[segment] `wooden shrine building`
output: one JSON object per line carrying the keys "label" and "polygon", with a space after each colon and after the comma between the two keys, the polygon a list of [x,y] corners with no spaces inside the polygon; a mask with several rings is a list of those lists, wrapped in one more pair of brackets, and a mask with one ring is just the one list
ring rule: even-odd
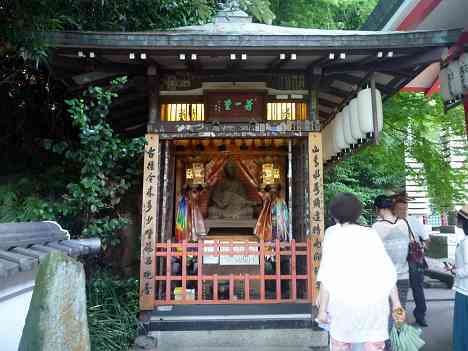
{"label": "wooden shrine building", "polygon": [[146,135],[148,143],[145,149],[142,214],[140,310],[151,319],[150,329],[166,328],[164,321],[188,321],[207,316],[249,315],[249,320],[292,315],[303,321],[311,320],[316,293],[315,277],[320,263],[324,221],[323,174],[324,164],[333,162],[369,143],[377,142],[382,125],[382,101],[398,91],[429,65],[440,60],[443,49],[452,45],[460,34],[459,30],[400,32],[335,31],[281,27],[254,23],[251,18],[235,7],[218,11],[212,23],[159,32],[118,33],[114,32],[52,32],[47,34],[52,53],[51,68],[74,90],[108,81],[112,77],[126,75],[129,79],[127,86],[120,91],[109,117],[116,131],[133,136]]}

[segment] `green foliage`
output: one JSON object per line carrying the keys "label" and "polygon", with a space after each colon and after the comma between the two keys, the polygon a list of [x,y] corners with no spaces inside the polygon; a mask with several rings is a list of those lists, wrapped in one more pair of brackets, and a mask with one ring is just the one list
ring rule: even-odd
{"label": "green foliage", "polygon": [[[454,203],[463,201],[465,187],[464,183],[468,176],[467,165],[459,170],[451,168],[446,158],[444,147],[441,143],[441,136],[447,136],[451,138],[464,138],[464,114],[462,108],[458,107],[444,114],[442,99],[437,95],[430,97],[423,94],[409,93],[399,93],[384,103],[384,127],[379,145],[369,145],[366,149],[339,163],[327,171],[325,178],[325,194],[328,202],[338,192],[351,192],[357,195],[365,205],[364,217],[367,222],[373,217],[372,200],[378,195],[387,191],[399,191],[404,189],[406,175],[412,175],[423,184],[426,182],[431,202],[436,210],[452,210]],[[411,168],[410,164],[405,163],[405,153],[407,158],[413,159],[422,164],[422,169]],[[468,150],[460,150],[466,157]]]}
{"label": "green foliage", "polygon": [[0,34],[14,45],[31,47],[36,38],[33,33],[37,33],[46,30],[95,30],[118,31],[136,31],[162,29],[205,22],[212,16],[214,8],[214,2],[210,0],[141,0],[137,1],[119,0],[89,0],[85,1],[77,0],[8,0],[4,6],[0,7],[0,17],[1,21]]}
{"label": "green foliage", "polygon": [[260,22],[268,24],[272,23],[276,16],[274,12],[272,11],[271,7],[270,0],[240,0],[240,4],[241,8],[247,12]]}
{"label": "green foliage", "polygon": [[324,181],[325,181],[325,198],[327,203],[339,192],[350,192],[358,196],[363,203],[364,207],[362,222],[371,224],[374,214],[373,205],[373,201],[376,196],[381,194],[386,190],[392,190],[404,188],[405,178],[405,166],[403,156],[404,152],[401,144],[397,145],[389,138],[384,135],[379,145],[369,145],[364,150],[326,170]]}
{"label": "green foliage", "polygon": [[16,222],[29,221],[52,220],[57,220],[60,215],[60,198],[61,192],[64,186],[63,177],[56,177],[61,173],[61,169],[54,168],[40,174],[27,174],[13,175],[3,179],[0,189],[0,222]]}
{"label": "green foliage", "polygon": [[[117,0],[7,0],[0,7],[0,38],[5,38],[5,44],[0,39],[0,48],[10,46],[28,48],[36,58],[45,56],[44,43],[41,39],[40,32],[48,30],[89,30],[112,31],[138,31],[159,30],[208,22],[216,11],[218,1],[214,0],[141,0],[135,1]],[[250,13],[260,22],[271,23],[275,16],[270,7],[270,0],[240,0],[241,7]]]}
{"label": "green foliage", "polygon": [[62,155],[67,162],[67,166],[76,168],[77,176],[68,183],[62,210],[64,216],[74,216],[82,220],[81,234],[91,237],[96,236],[102,238],[104,247],[118,243],[115,233],[129,223],[127,219],[119,215],[118,206],[122,198],[138,178],[140,163],[136,161],[141,158],[145,142],[144,138],[129,139],[115,134],[106,119],[113,99],[117,96],[116,89],[125,84],[127,78],[119,78],[111,82],[111,88],[107,89],[100,87],[90,87],[83,93],[82,97],[66,100],[73,124],[78,130],[78,142],[45,140],[44,145],[48,150]]}
{"label": "green foliage", "polygon": [[126,279],[122,279],[106,271],[99,271],[92,276],[87,285],[87,310],[92,350],[95,351],[116,351],[127,350],[136,336],[139,324],[138,315],[139,310],[138,301],[138,280],[134,278]]}
{"label": "green foliage", "polygon": [[[417,177],[421,182],[426,181],[431,202],[437,210],[451,210],[455,202],[462,202],[464,198],[465,182],[468,176],[468,166],[465,162],[465,167],[460,169],[452,169],[446,157],[444,146],[441,141],[445,138],[465,139],[464,114],[462,106],[452,109],[445,114],[441,97],[437,95],[428,97],[421,93],[401,93],[396,95],[385,104],[384,109],[388,137],[393,139],[395,143],[404,145],[404,149],[408,157],[422,164],[422,169],[407,168],[407,173]],[[459,150],[464,156],[468,156],[467,150]]]}
{"label": "green foliage", "polygon": [[291,0],[287,1],[281,0],[272,0],[271,7],[276,16],[275,24],[286,26],[326,29],[352,29],[356,30],[360,28],[379,0],[316,0],[312,1],[308,0]]}

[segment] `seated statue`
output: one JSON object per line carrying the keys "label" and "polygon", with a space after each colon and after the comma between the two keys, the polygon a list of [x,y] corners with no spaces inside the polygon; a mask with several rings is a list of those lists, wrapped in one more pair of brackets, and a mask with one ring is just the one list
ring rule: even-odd
{"label": "seated statue", "polygon": [[210,204],[208,210],[208,219],[251,219],[253,218],[255,202],[248,199],[246,190],[236,173],[237,166],[233,162],[228,162],[224,168],[224,177],[215,185],[210,197]]}

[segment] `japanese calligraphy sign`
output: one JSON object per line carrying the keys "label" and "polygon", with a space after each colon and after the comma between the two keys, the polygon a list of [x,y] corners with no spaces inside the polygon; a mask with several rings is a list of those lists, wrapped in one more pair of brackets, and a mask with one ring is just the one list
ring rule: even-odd
{"label": "japanese calligraphy sign", "polygon": [[140,266],[140,310],[152,310],[154,306],[155,270],[155,251],[157,223],[157,206],[158,192],[160,152],[159,143],[159,136],[156,134],[146,134],[147,145],[145,146],[144,163],[142,213],[141,259]]}
{"label": "japanese calligraphy sign", "polygon": [[321,259],[321,245],[324,234],[324,205],[323,182],[322,140],[321,133],[309,133],[308,140],[309,181],[309,197],[310,219],[310,232],[312,243],[313,271],[315,275],[317,274]]}
{"label": "japanese calligraphy sign", "polygon": [[233,121],[244,121],[254,119],[262,119],[264,106],[264,97],[261,93],[216,92],[207,94],[207,112],[208,120]]}

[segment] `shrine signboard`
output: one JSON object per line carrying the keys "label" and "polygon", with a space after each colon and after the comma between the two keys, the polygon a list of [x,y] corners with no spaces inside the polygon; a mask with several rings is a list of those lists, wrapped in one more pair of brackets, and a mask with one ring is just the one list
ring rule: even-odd
{"label": "shrine signboard", "polygon": [[[312,262],[314,278],[316,278],[320,264],[322,252],[322,242],[324,235],[324,205],[323,182],[323,160],[322,137],[321,133],[309,133],[308,143],[309,165],[309,187],[310,229],[310,233],[312,245]],[[314,294],[316,294],[317,289],[314,289]]]}
{"label": "shrine signboard", "polygon": [[159,162],[160,158],[159,137],[157,134],[147,134],[146,139],[147,143],[145,147],[144,162],[143,194],[142,213],[141,261],[140,292],[140,310],[151,310],[154,308],[155,288],[155,253],[157,220],[157,208],[159,173]]}
{"label": "shrine signboard", "polygon": [[243,122],[251,120],[261,120],[263,116],[264,104],[264,95],[258,92],[252,93],[226,92],[213,92],[207,94],[206,99],[207,120],[229,121],[231,122],[236,121]]}
{"label": "shrine signboard", "polygon": [[[256,243],[252,242],[249,246],[246,241],[235,241],[233,242],[225,241],[205,240],[204,242],[211,245],[216,244],[220,246],[208,246],[204,247],[203,264],[218,264],[222,266],[231,265],[259,265],[258,247]],[[232,248],[233,254],[229,254]],[[211,255],[216,252],[218,255]]]}

